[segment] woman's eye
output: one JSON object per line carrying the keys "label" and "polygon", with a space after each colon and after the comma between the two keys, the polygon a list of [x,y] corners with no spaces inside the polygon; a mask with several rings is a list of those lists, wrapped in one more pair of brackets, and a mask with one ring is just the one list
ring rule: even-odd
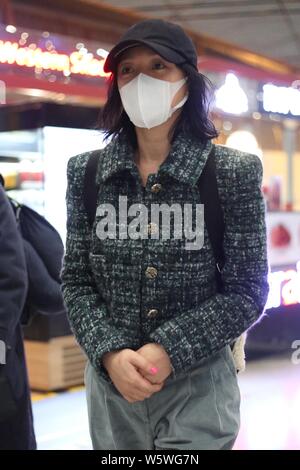
{"label": "woman's eye", "polygon": [[158,70],[160,69],[164,69],[165,67],[165,65],[161,62],[156,62],[155,64],[154,62],[153,68]]}
{"label": "woman's eye", "polygon": [[131,72],[132,70],[133,69],[129,66],[122,66],[120,69],[120,73],[123,75],[125,75]]}

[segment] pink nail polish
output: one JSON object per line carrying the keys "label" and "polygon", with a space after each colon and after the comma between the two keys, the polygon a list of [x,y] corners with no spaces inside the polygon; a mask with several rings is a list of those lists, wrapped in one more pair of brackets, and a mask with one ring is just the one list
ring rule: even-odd
{"label": "pink nail polish", "polygon": [[151,374],[154,375],[158,372],[158,369],[156,367],[152,367],[150,370]]}

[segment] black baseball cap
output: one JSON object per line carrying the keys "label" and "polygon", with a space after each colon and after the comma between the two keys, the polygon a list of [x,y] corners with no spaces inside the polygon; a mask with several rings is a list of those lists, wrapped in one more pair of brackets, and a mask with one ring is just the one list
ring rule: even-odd
{"label": "black baseball cap", "polygon": [[104,72],[113,72],[118,61],[118,56],[124,51],[129,48],[140,45],[145,45],[152,49],[166,60],[177,65],[187,63],[191,65],[197,70],[197,52],[194,44],[190,38],[179,25],[159,19],[148,19],[137,23],[130,27],[121,38],[119,42],[115,45],[108,55],[104,64]]}

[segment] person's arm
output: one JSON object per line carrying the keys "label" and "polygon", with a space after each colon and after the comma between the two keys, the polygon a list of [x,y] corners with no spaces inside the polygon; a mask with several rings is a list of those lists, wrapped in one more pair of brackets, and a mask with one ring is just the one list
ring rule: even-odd
{"label": "person's arm", "polygon": [[168,354],[175,372],[180,372],[186,370],[203,358],[208,357],[236,339],[254,323],[258,320],[264,309],[269,291],[265,215],[265,204],[261,190],[262,176],[262,164],[257,156],[250,154],[244,154],[242,159],[238,159],[235,170],[228,181],[229,187],[224,216],[225,222],[224,247],[225,257],[225,264],[222,270],[222,277],[224,285],[224,293],[218,293],[205,301],[198,307],[181,312],[177,317],[164,323],[149,335],[149,342],[154,342],[163,346]]}
{"label": "person's arm", "polygon": [[13,210],[7,198],[2,186],[0,184],[0,363],[5,365],[7,349],[10,347],[10,340],[21,317],[27,292],[27,273],[22,240],[18,230]]}
{"label": "person's arm", "polygon": [[68,161],[67,174],[68,183],[66,196],[67,210],[67,229],[66,250],[63,261],[63,266],[61,274],[62,280],[62,290],[65,304],[68,311],[68,316],[71,328],[78,342],[85,352],[93,366],[106,380],[110,380],[102,360],[105,353],[139,346],[134,344],[135,338],[131,338],[130,331],[126,332],[115,327],[110,320],[108,309],[96,286],[89,262],[89,256],[91,232],[83,202],[83,186],[85,169],[89,153],[73,157]]}

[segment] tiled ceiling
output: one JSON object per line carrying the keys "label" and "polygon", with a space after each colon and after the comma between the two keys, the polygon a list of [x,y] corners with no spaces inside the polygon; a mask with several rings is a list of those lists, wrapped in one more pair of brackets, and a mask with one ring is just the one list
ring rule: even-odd
{"label": "tiled ceiling", "polygon": [[256,52],[288,63],[293,66],[300,67],[300,0],[210,0],[202,1],[180,0],[111,0],[103,3],[113,6],[130,9],[154,17],[160,17],[177,23],[196,32],[215,37],[252,50]]}

